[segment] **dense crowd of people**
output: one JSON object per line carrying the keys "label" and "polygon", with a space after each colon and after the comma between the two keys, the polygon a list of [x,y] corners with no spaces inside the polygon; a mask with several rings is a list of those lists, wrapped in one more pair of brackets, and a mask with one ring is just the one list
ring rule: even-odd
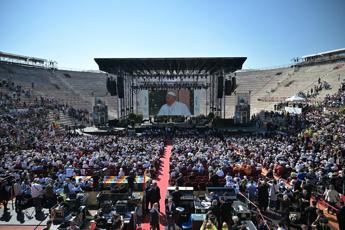
{"label": "dense crowd of people", "polygon": [[[282,229],[292,223],[291,215],[295,210],[302,214],[300,226],[310,227],[314,225],[318,228],[327,226],[328,219],[317,207],[315,202],[309,203],[312,197],[315,201],[322,197],[327,203],[329,213],[337,213],[339,225],[344,224],[340,218],[344,217],[344,204],[340,202],[341,194],[345,194],[345,172],[344,168],[345,146],[345,114],[332,110],[327,112],[328,108],[339,108],[345,104],[345,85],[336,95],[327,96],[321,107],[315,107],[300,115],[265,113],[256,119],[259,130],[267,119],[271,125],[268,135],[237,135],[229,136],[212,129],[199,133],[194,130],[178,131],[174,132],[173,147],[170,162],[170,184],[178,186],[192,186],[198,190],[205,190],[206,186],[222,186],[234,188],[237,194],[246,197],[258,206],[260,211],[265,212],[269,210],[280,213],[282,221],[277,228]],[[7,201],[15,197],[19,209],[23,199],[31,199],[37,212],[41,212],[42,198],[49,207],[57,203],[60,193],[71,195],[90,189],[95,190],[102,189],[102,178],[96,172],[102,171],[103,175],[130,176],[147,176],[153,179],[157,178],[164,149],[164,141],[161,130],[149,129],[143,132],[141,136],[104,136],[76,135],[66,132],[56,132],[54,125],[48,119],[48,113],[62,111],[80,120],[85,120],[88,113],[60,104],[51,98],[33,98],[30,91],[23,90],[12,82],[2,81],[0,85],[0,175],[3,179],[0,190],[2,203],[7,210]],[[220,229],[225,226],[239,226],[238,220],[230,215],[222,215],[224,201],[215,198],[207,215],[207,220],[204,224],[204,229]],[[152,197],[147,200],[146,208],[152,215],[156,215],[159,208],[160,192],[153,196],[157,188],[154,183],[147,187],[146,193]],[[76,180],[74,176],[93,176],[93,182]],[[258,223],[257,227],[264,230],[266,225]],[[157,228],[157,220],[153,225]],[[166,207],[171,210],[171,206]]]}
{"label": "dense crowd of people", "polygon": [[[160,159],[164,149],[164,143],[162,138],[156,138],[147,136],[139,138],[134,136],[107,136],[73,135],[67,132],[56,132],[52,123],[48,119],[49,112],[60,111],[71,111],[69,107],[57,104],[52,98],[43,98],[37,99],[28,97],[23,103],[19,95],[20,87],[3,80],[0,87],[1,91],[0,98],[0,149],[1,153],[0,166],[1,185],[0,190],[2,203],[7,211],[7,201],[16,196],[16,210],[20,210],[24,200],[31,200],[35,207],[37,212],[41,211],[42,203],[50,207],[57,203],[60,193],[71,195],[90,189],[95,190],[102,189],[102,178],[96,172],[101,171],[103,175],[129,176],[134,177],[139,176],[156,177],[160,166]],[[86,174],[93,177],[92,183],[88,181],[76,180],[74,176],[85,176]]]}
{"label": "dense crowd of people", "polygon": [[[299,213],[308,214],[310,200],[312,196],[317,199],[322,197],[327,203],[329,212],[334,214],[337,210],[341,213],[337,220],[342,223],[341,217],[345,219],[344,212],[344,203],[339,203],[341,199],[340,194],[345,194],[345,172],[344,168],[345,146],[345,115],[340,112],[324,112],[330,107],[339,107],[344,104],[345,87],[343,86],[336,95],[326,97],[323,107],[311,109],[300,115],[295,115],[272,113],[264,113],[264,120],[270,119],[273,124],[277,123],[274,135],[260,136],[225,136],[221,138],[209,137],[184,138],[176,139],[172,153],[170,179],[171,183],[180,186],[193,186],[197,188],[208,186],[227,186],[234,187],[238,193],[244,194],[253,201],[257,202],[261,210],[266,211],[269,203],[271,209],[280,211],[287,226],[290,222],[289,215],[292,209],[298,207]],[[309,226],[313,224],[320,226],[322,224],[316,221],[317,215],[312,219],[302,216],[302,224]],[[318,218],[326,221],[327,217]],[[266,176],[262,179],[261,173]]]}

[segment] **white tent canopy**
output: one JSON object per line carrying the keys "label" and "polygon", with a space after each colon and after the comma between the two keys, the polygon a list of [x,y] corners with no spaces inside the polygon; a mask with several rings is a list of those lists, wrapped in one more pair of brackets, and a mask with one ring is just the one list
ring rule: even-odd
{"label": "white tent canopy", "polygon": [[285,100],[287,102],[301,102],[307,100],[304,98],[299,96],[293,95],[295,96],[290,97]]}

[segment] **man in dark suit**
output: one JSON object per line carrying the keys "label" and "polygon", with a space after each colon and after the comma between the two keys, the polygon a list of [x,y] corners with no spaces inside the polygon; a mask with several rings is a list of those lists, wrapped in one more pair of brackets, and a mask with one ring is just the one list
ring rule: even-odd
{"label": "man in dark suit", "polygon": [[266,211],[267,207],[268,207],[269,199],[269,188],[266,182],[265,181],[261,181],[259,184],[258,189],[258,199],[259,207],[261,211]]}
{"label": "man in dark suit", "polygon": [[180,202],[182,195],[180,191],[179,192],[179,188],[177,185],[174,192],[172,192],[172,199],[174,204],[179,207],[180,206]]}
{"label": "man in dark suit", "polygon": [[305,223],[308,227],[310,230],[311,228],[311,226],[313,222],[317,219],[317,203],[316,201],[312,201],[312,205],[306,208],[304,213],[305,215],[305,219],[304,217]]}
{"label": "man in dark suit", "polygon": [[[150,210],[149,206],[151,202],[151,185],[147,185],[145,188],[145,211],[147,214]],[[152,209],[152,205],[151,203],[151,207]]]}
{"label": "man in dark suit", "polygon": [[151,200],[150,198],[151,205],[155,203],[158,203],[158,210],[160,210],[159,202],[160,202],[161,197],[160,193],[160,189],[157,185],[157,183],[155,180],[152,184],[152,186],[150,190],[150,196]]}
{"label": "man in dark suit", "polygon": [[129,175],[130,176],[127,176],[128,185],[129,189],[129,192],[132,194],[134,190],[134,188],[135,176],[133,171],[131,171]]}
{"label": "man in dark suit", "polygon": [[172,198],[169,198],[168,200],[168,204],[166,206],[166,212],[167,224],[168,230],[172,227],[173,230],[177,229],[175,227],[175,216],[176,208],[174,203],[173,202]]}
{"label": "man in dark suit", "polygon": [[222,223],[226,222],[229,226],[231,223],[231,218],[233,214],[232,202],[228,200],[221,199],[220,202],[220,211],[221,221]]}

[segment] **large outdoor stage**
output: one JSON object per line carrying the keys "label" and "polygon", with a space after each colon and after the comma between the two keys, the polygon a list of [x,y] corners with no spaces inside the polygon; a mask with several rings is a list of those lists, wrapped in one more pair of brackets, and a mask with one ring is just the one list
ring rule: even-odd
{"label": "large outdoor stage", "polygon": [[99,65],[99,69],[108,73],[109,77],[107,84],[108,92],[117,97],[118,103],[118,119],[124,118],[131,114],[140,114],[146,119],[162,115],[175,115],[192,116],[207,115],[211,113],[220,118],[226,118],[226,99],[225,95],[231,95],[236,88],[236,78],[234,72],[241,69],[246,57],[219,57],[209,58],[203,57],[201,58],[95,58],[96,63]]}

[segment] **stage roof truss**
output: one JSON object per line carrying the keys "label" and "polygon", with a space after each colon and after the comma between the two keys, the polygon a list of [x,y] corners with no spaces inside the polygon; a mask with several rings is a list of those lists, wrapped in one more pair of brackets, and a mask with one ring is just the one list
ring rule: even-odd
{"label": "stage roof truss", "polygon": [[211,75],[218,75],[224,72],[225,74],[230,73],[242,68],[243,63],[247,59],[244,57],[223,57],[219,58],[96,58],[95,60],[99,66],[100,70],[119,75],[132,76],[153,75],[181,75],[188,75],[204,73]]}

